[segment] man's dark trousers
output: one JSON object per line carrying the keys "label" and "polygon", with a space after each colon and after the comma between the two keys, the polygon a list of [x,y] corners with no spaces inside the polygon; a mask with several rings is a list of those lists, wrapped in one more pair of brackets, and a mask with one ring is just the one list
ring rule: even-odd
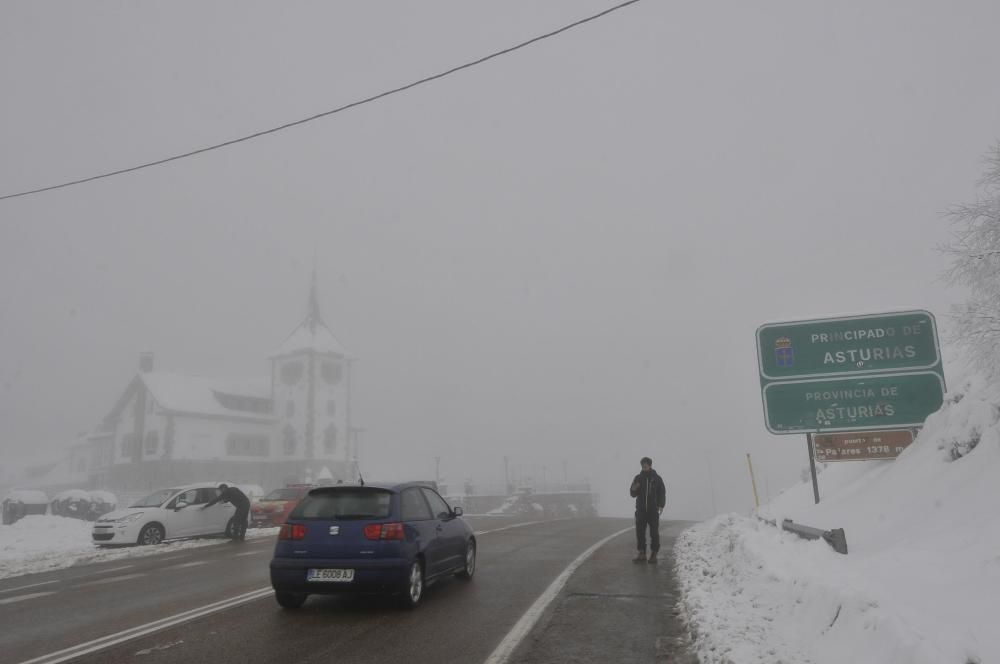
{"label": "man's dark trousers", "polygon": [[650,552],[655,555],[659,550],[660,546],[658,529],[659,527],[659,514],[655,511],[648,512],[636,511],[635,515],[635,519],[637,543],[637,551],[646,552],[646,528],[649,527],[650,545]]}
{"label": "man's dark trousers", "polygon": [[235,539],[245,539],[249,513],[249,508],[241,506],[238,506],[236,510],[233,520],[232,537]]}

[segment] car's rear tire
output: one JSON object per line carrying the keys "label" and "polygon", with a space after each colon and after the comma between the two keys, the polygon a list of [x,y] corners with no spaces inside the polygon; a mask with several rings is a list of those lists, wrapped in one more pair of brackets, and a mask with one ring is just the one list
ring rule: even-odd
{"label": "car's rear tire", "polygon": [[151,523],[143,527],[138,536],[137,541],[137,545],[157,545],[161,543],[165,537],[165,533],[163,527],[155,523]]}
{"label": "car's rear tire", "polygon": [[424,581],[423,566],[421,561],[419,559],[412,561],[401,601],[404,608],[411,609],[415,608],[420,602],[423,596],[424,588]]}
{"label": "car's rear tire", "polygon": [[467,580],[471,579],[475,573],[476,565],[477,548],[475,540],[470,538],[466,545],[465,558],[465,565],[463,569],[456,573],[459,578]]}
{"label": "car's rear tire", "polygon": [[306,600],[308,595],[305,593],[293,593],[289,592],[275,591],[275,599],[280,606],[286,609],[300,609]]}

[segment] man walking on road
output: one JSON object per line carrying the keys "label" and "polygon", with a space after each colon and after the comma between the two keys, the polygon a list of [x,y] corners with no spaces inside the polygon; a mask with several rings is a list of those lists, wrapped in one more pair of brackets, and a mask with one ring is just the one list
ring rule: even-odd
{"label": "man walking on road", "polygon": [[206,509],[219,502],[228,502],[236,508],[235,514],[232,520],[232,531],[231,535],[233,539],[245,540],[248,519],[250,508],[250,500],[239,488],[222,483],[217,487],[221,490],[218,496],[204,505],[201,509]]}
{"label": "man walking on road", "polygon": [[665,505],[665,486],[663,480],[652,468],[652,460],[648,457],[643,457],[640,462],[641,466],[641,471],[634,479],[630,487],[630,495],[636,499],[635,523],[637,540],[637,555],[632,561],[636,563],[646,562],[646,529],[648,525],[650,538],[650,555],[647,561],[651,564],[656,564],[659,548],[659,517]]}

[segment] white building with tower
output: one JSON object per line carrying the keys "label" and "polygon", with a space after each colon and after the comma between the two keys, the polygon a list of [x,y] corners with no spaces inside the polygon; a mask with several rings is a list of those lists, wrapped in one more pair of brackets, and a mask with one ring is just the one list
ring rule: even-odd
{"label": "white building with tower", "polygon": [[126,492],[144,491],[174,484],[223,479],[239,484],[256,484],[268,489],[319,477],[348,481],[356,478],[357,440],[351,421],[351,357],[320,316],[314,274],[305,318],[270,356],[271,375],[256,382],[237,382],[157,371],[152,352],[141,355],[139,369],[118,400],[94,431],[72,445],[68,458],[58,464],[60,478],[41,472],[28,483],[38,489],[63,485],[67,462],[80,488],[103,488]]}

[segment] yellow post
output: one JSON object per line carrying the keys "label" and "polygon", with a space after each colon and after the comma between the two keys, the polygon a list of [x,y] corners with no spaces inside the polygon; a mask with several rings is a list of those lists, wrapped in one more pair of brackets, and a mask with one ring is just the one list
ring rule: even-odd
{"label": "yellow post", "polygon": [[759,499],[756,486],[752,464],[751,458],[749,453],[747,453],[748,466],[750,474],[753,491],[755,502],[755,508],[759,508]]}

